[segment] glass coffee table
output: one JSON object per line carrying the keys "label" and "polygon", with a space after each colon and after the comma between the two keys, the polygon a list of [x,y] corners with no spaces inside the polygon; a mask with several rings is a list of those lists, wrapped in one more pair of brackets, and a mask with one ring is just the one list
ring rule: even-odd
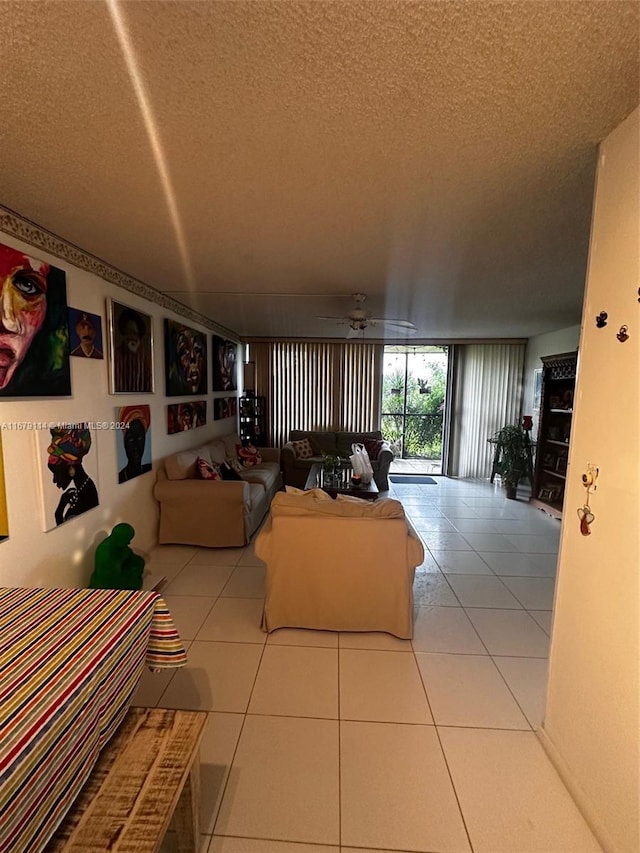
{"label": "glass coffee table", "polygon": [[378,498],[379,490],[374,480],[367,484],[355,485],[351,482],[352,470],[349,466],[342,467],[334,474],[325,473],[322,463],[314,463],[311,467],[305,486],[306,490],[320,488],[334,498],[339,494],[352,496],[372,501]]}

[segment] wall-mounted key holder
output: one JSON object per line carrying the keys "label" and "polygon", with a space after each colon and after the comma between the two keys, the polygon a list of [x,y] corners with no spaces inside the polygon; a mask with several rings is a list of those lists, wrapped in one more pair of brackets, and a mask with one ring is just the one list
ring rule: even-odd
{"label": "wall-mounted key holder", "polygon": [[623,343],[627,341],[629,337],[628,332],[628,325],[622,325],[616,336],[619,341]]}
{"label": "wall-mounted key holder", "polygon": [[603,311],[596,317],[596,328],[604,328],[607,324],[607,320],[608,316],[607,312]]}

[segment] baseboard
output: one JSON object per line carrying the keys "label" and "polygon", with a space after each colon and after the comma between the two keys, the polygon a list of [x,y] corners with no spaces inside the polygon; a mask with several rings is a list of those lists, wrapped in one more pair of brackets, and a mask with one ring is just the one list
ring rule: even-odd
{"label": "baseboard", "polygon": [[542,726],[535,731],[541,745],[560,777],[599,844],[605,853],[616,853],[614,843],[595,810],[591,801],[576,780],[569,767]]}

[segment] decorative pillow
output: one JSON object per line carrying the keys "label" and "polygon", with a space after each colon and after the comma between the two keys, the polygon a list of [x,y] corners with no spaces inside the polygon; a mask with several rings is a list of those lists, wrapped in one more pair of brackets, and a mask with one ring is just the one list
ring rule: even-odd
{"label": "decorative pillow", "polygon": [[242,477],[240,475],[229,463],[225,462],[220,467],[220,475],[222,480],[235,481],[242,481]]}
{"label": "decorative pillow", "polygon": [[244,468],[249,468],[259,464],[262,462],[262,458],[257,448],[256,448],[249,442],[246,446],[238,445],[236,449],[239,461]]}
{"label": "decorative pillow", "polygon": [[196,476],[198,479],[213,480],[218,480],[222,479],[220,467],[217,464],[208,462],[199,456],[196,462]]}
{"label": "decorative pillow", "polygon": [[363,443],[366,450],[369,456],[370,460],[375,460],[377,459],[382,448],[384,443],[382,440],[369,438],[364,438]]}
{"label": "decorative pillow", "polygon": [[230,468],[239,474],[243,469],[241,462],[236,458],[228,457],[223,464],[227,465]]}
{"label": "decorative pillow", "polygon": [[314,456],[314,450],[308,438],[305,438],[300,440],[291,442],[291,445],[296,459],[307,459]]}

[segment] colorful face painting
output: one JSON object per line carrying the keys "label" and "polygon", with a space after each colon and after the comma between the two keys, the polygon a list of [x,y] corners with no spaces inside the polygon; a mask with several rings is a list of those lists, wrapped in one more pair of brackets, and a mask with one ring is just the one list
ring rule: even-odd
{"label": "colorful face painting", "polygon": [[233,397],[226,397],[224,398],[218,398],[213,400],[214,408],[214,420],[217,420],[229,418],[236,416],[237,412],[237,398]]}
{"label": "colorful face painting", "polygon": [[15,249],[0,244],[0,397],[43,396],[66,396],[71,395],[65,273],[60,269]]}
{"label": "colorful face painting", "polygon": [[41,476],[44,530],[51,530],[99,505],[96,432],[83,423],[60,424],[50,429],[37,430],[39,468]]}
{"label": "colorful face painting", "polygon": [[236,368],[237,354],[237,344],[215,335],[212,336],[213,350],[213,391],[232,391],[237,390]]}
{"label": "colorful face painting", "polygon": [[206,334],[193,329],[179,322],[165,319],[165,368],[166,390],[167,396],[179,396],[191,394],[205,394],[207,390],[207,338]]}
{"label": "colorful face painting", "polygon": [[115,418],[118,428],[116,432],[118,464],[118,483],[124,483],[152,470],[151,435],[151,418],[149,405],[141,404],[115,408]]}
{"label": "colorful face painting", "polygon": [[172,404],[167,407],[167,430],[168,434],[173,434],[196,428],[202,426],[206,423],[206,400],[176,404]]}

